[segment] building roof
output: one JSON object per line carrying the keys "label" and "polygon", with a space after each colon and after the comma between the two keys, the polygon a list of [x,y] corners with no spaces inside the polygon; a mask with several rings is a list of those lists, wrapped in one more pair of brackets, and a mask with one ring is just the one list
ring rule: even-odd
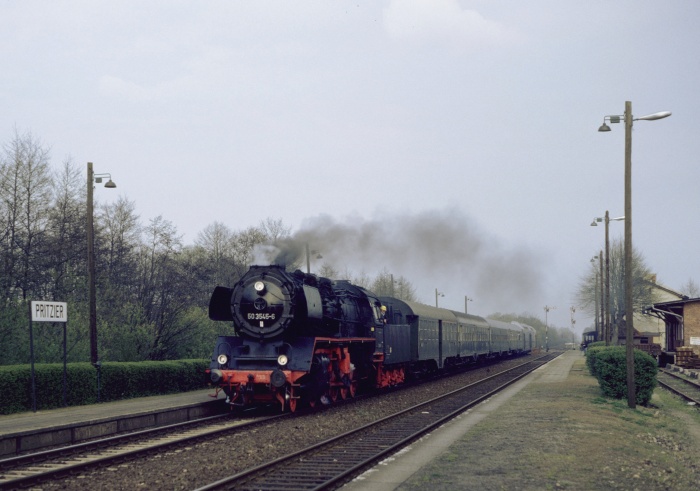
{"label": "building roof", "polygon": [[656,282],[656,275],[650,275],[647,279],[642,280],[649,285],[655,290],[655,294],[661,301],[665,302],[686,299],[688,299],[688,296],[661,284]]}

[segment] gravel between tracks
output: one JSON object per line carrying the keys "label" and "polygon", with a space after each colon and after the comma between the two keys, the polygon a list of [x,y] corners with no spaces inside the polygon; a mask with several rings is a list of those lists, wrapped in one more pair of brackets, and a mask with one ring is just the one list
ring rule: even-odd
{"label": "gravel between tracks", "polygon": [[465,385],[483,376],[486,371],[495,372],[525,362],[529,357],[522,357],[488,368],[482,368],[436,381],[427,382],[418,386],[383,394],[339,407],[333,407],[311,414],[303,415],[230,436],[223,436],[204,443],[194,444],[185,448],[156,455],[137,461],[83,473],[77,476],[46,483],[41,486],[42,491],[83,489],[87,486],[93,491],[146,489],[191,490],[328,438],[391,414],[402,408],[410,407],[420,402]]}

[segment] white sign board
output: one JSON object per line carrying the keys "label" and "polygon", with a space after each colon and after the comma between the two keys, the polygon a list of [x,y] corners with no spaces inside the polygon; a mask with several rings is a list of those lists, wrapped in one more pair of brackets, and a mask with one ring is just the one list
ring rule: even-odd
{"label": "white sign board", "polygon": [[690,337],[690,345],[700,345],[700,337]]}
{"label": "white sign board", "polygon": [[63,302],[35,301],[31,301],[31,320],[35,322],[67,322],[67,303]]}

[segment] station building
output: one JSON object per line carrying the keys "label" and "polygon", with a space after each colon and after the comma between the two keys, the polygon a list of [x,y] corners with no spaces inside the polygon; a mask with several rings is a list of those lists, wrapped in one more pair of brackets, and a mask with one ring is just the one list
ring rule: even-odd
{"label": "station building", "polygon": [[700,298],[691,298],[685,297],[678,300],[656,303],[645,309],[644,313],[662,320],[664,324],[664,338],[662,348],[662,356],[659,361],[662,366],[671,363],[686,368],[700,368]]}

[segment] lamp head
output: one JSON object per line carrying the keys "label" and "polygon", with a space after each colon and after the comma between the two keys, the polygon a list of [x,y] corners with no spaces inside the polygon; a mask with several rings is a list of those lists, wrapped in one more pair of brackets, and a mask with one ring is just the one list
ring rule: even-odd
{"label": "lamp head", "polygon": [[99,184],[103,182],[103,178],[108,178],[108,182],[105,185],[106,188],[117,188],[116,184],[112,181],[110,173],[103,173],[99,174],[93,174],[93,176],[94,182]]}
{"label": "lamp head", "polygon": [[672,115],[670,114],[673,114],[669,111],[661,111],[663,112],[659,112],[644,116],[637,118],[634,119],[638,120],[656,120],[665,118]]}
{"label": "lamp head", "polygon": [[601,132],[607,132],[611,131],[610,127],[604,122],[599,128],[598,131]]}

